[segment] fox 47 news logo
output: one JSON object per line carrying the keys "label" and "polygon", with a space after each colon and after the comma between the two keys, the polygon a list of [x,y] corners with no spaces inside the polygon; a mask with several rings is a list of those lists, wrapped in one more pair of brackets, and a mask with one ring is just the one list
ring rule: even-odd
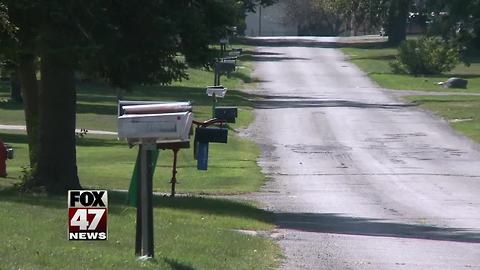
{"label": "fox 47 news logo", "polygon": [[68,240],[107,240],[107,224],[108,202],[108,198],[107,191],[103,190],[69,190],[68,195]]}

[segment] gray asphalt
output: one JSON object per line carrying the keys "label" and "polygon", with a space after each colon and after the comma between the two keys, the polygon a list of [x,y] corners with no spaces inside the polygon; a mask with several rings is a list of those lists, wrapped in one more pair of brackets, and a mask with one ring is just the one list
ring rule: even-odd
{"label": "gray asphalt", "polygon": [[256,106],[256,122],[245,132],[260,144],[264,150],[259,162],[269,179],[263,191],[253,196],[276,213],[279,231],[283,236],[279,241],[286,254],[282,269],[480,269],[480,147],[451,129],[446,122],[421,109],[403,103],[387,91],[380,88],[355,66],[347,61],[340,50],[299,46],[259,47],[255,54],[254,75],[260,82],[257,89],[253,91],[260,99]]}

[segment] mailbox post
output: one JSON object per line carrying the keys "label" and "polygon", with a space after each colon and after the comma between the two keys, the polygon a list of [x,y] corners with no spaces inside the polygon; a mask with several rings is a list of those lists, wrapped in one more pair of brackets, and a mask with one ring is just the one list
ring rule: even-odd
{"label": "mailbox post", "polygon": [[152,155],[158,148],[163,149],[173,149],[175,154],[172,182],[172,195],[174,195],[174,185],[176,182],[176,154],[179,149],[189,145],[190,132],[193,120],[193,115],[191,111],[191,104],[188,102],[178,102],[170,103],[150,102],[120,101],[118,107],[118,133],[119,139],[126,139],[130,145],[139,145],[139,168],[138,172],[140,180],[137,187],[137,208],[135,254],[143,259],[154,258],[153,221],[153,172]]}
{"label": "mailbox post", "polygon": [[140,156],[140,171],[141,175],[140,180],[140,188],[138,188],[140,202],[137,205],[137,218],[136,241],[135,254],[140,257],[147,258],[154,258],[153,225],[153,175],[150,160],[151,156],[149,152],[156,149],[156,145],[154,140],[143,140],[139,146]]}
{"label": "mailbox post", "polygon": [[235,71],[236,65],[236,60],[232,58],[227,59],[226,57],[226,59],[222,59],[218,62],[215,64],[214,77],[214,86],[220,86],[220,78],[222,74],[227,74],[227,75]]}

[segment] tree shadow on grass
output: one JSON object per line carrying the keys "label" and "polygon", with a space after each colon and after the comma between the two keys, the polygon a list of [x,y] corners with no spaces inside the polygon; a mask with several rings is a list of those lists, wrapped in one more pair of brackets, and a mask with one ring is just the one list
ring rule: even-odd
{"label": "tree shadow on grass", "polygon": [[280,228],[297,230],[306,232],[369,236],[419,239],[456,242],[475,243],[480,243],[480,231],[458,228],[450,228],[424,225],[397,223],[380,219],[363,218],[346,216],[336,213],[278,213],[276,216],[276,222]]}
{"label": "tree shadow on grass", "polygon": [[253,81],[253,79],[249,76],[245,74],[239,72],[235,72],[231,74],[230,77],[236,78],[241,80],[242,82],[247,83],[252,83]]}
{"label": "tree shadow on grass", "polygon": [[[169,101],[192,101],[194,106],[196,105],[203,106],[210,106],[212,103],[212,98],[207,96],[203,87],[191,87],[169,86],[157,87],[154,86],[150,87],[143,87],[133,93],[135,94],[128,97],[132,99],[149,99]],[[219,101],[223,104],[230,104],[238,106],[249,106],[248,95],[240,91],[229,89],[225,98]],[[234,75],[240,78],[242,78],[242,75]]]}
{"label": "tree shadow on grass", "polygon": [[349,60],[382,60],[391,61],[396,59],[396,56],[394,55],[373,55],[371,56],[363,56],[359,57],[353,56],[348,57]]}
{"label": "tree shadow on grass", "polygon": [[87,113],[101,115],[109,115],[116,116],[117,114],[117,105],[115,104],[110,105],[106,104],[96,103],[88,103],[78,102],[76,106],[76,110],[77,114],[83,114]]}
{"label": "tree shadow on grass", "polygon": [[23,104],[21,103],[15,102],[11,100],[7,100],[9,101],[1,102],[0,103],[0,109],[9,110],[23,110]]}
{"label": "tree shadow on grass", "polygon": [[167,258],[164,260],[172,269],[177,270],[195,270],[195,268],[194,268],[189,265],[179,262],[180,261],[173,259]]}
{"label": "tree shadow on grass", "polygon": [[10,143],[23,144],[27,144],[27,135],[25,134],[14,133],[0,132],[0,137],[4,142],[5,143],[9,144]]}
{"label": "tree shadow on grass", "polygon": [[[124,100],[145,100],[168,101],[192,101],[193,105],[202,106],[210,106],[212,102],[211,98],[206,95],[204,87],[193,87],[155,85],[139,86],[129,92],[124,92]],[[81,87],[77,108],[77,113],[88,113],[106,115],[117,115],[116,97],[112,96],[112,89],[105,85],[101,84],[88,84]],[[247,106],[251,105],[248,95],[240,91],[229,89],[225,98],[220,100],[221,103],[226,105]],[[239,72],[233,72],[231,77],[239,79],[246,83],[252,82],[251,77]],[[88,89],[89,87],[96,90]]]}
{"label": "tree shadow on grass", "polygon": [[[164,208],[191,211],[200,213],[241,218],[247,218],[269,223],[273,223],[274,218],[273,213],[257,208],[247,203],[223,199],[216,199],[212,198],[187,196],[171,198],[166,196],[154,195],[154,208]],[[50,208],[63,209],[67,208],[67,196],[49,196],[45,194],[31,194],[19,193],[15,188],[11,187],[0,190],[0,201],[19,203],[29,205],[35,205]],[[126,208],[130,208],[127,203],[128,192],[116,191],[108,191],[109,205],[109,213],[114,215],[123,213]]]}

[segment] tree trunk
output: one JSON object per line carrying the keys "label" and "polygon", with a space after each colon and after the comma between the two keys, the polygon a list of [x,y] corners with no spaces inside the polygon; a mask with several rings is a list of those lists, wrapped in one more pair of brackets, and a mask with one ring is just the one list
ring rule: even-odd
{"label": "tree trunk", "polygon": [[60,53],[48,52],[42,55],[41,65],[40,104],[40,117],[38,165],[37,178],[39,184],[46,187],[48,193],[53,194],[63,194],[70,189],[77,189],[81,188],[78,177],[76,162],[76,139],[75,134],[76,100],[76,93],[74,79],[74,70],[71,62],[67,55]]}
{"label": "tree trunk", "polygon": [[21,85],[19,79],[18,73],[16,69],[14,69],[10,74],[10,99],[17,103],[21,103],[23,101],[21,93]]}
{"label": "tree trunk", "polygon": [[406,35],[407,21],[409,13],[410,4],[410,0],[396,0],[391,3],[388,13],[387,31],[388,37],[388,43],[391,45],[398,45],[406,39]]}
{"label": "tree trunk", "polygon": [[37,163],[38,149],[38,131],[39,109],[39,99],[38,84],[36,76],[35,59],[34,55],[25,55],[20,58],[18,70],[19,77],[21,84],[21,89],[23,97],[27,132],[28,136],[30,168],[35,168]]}
{"label": "tree trunk", "polygon": [[358,32],[357,31],[356,21],[355,17],[355,13],[352,13],[351,17],[350,18],[350,26],[351,30],[350,35],[353,36],[357,36]]}

